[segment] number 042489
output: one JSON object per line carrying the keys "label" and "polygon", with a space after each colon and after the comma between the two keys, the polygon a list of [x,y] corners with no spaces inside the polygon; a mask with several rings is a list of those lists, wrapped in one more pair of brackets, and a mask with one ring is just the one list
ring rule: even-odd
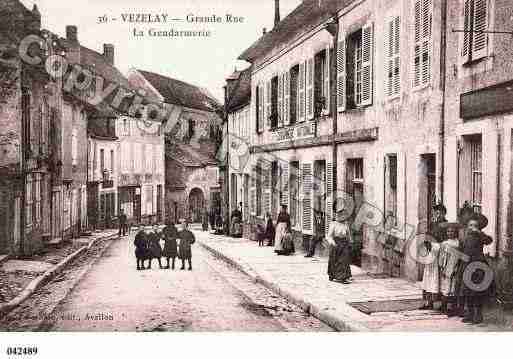
{"label": "number 042489", "polygon": [[9,356],[22,356],[35,355],[39,352],[37,347],[8,347],[5,353]]}

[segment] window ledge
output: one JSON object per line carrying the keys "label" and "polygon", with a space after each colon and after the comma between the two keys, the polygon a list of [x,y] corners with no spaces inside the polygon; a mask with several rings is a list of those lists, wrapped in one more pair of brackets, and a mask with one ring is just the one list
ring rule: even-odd
{"label": "window ledge", "polygon": [[486,61],[490,58],[490,55],[474,60],[473,59],[465,61],[466,62],[461,63],[461,66],[465,68],[468,68],[478,64],[479,63]]}
{"label": "window ledge", "polygon": [[428,88],[431,88],[431,82],[427,82],[429,83],[424,84],[414,87],[412,87],[412,92],[419,92],[424,90]]}
{"label": "window ledge", "polygon": [[395,94],[390,96],[386,96],[385,98],[385,102],[394,102],[401,98],[401,94],[399,93],[397,94]]}

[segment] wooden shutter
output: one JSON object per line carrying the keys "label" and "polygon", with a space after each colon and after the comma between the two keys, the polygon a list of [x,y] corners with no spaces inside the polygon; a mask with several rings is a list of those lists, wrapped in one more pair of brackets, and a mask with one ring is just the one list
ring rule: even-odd
{"label": "wooden shutter", "polygon": [[337,70],[337,92],[336,97],[337,107],[337,111],[340,112],[344,111],[346,107],[346,56],[345,37],[345,33],[339,31],[339,37],[338,41],[336,58]]}
{"label": "wooden shutter", "polygon": [[284,79],[283,83],[284,85],[284,109],[283,111],[284,125],[287,126],[290,124],[290,71],[288,71],[284,73]]}
{"label": "wooden shutter", "polygon": [[252,216],[256,216],[256,178],[257,174],[256,170],[256,166],[253,165],[252,167],[250,183],[251,183],[250,188],[250,212]]}
{"label": "wooden shutter", "polygon": [[300,64],[299,71],[298,88],[299,86],[298,97],[298,104],[299,110],[298,114],[299,122],[303,122],[304,121],[306,116],[305,101],[305,94],[306,66],[306,62],[301,62]]}
{"label": "wooden shutter", "polygon": [[266,163],[261,166],[263,186],[263,199],[262,197],[263,211],[262,216],[265,216],[266,213],[271,213],[272,205],[271,174],[272,166]]}
{"label": "wooden shutter", "polygon": [[488,0],[474,0],[473,13],[472,22],[473,20],[473,29],[472,36],[473,34],[472,49],[472,61],[477,60],[487,56],[488,34],[481,31],[487,31],[488,25]]}
{"label": "wooden shutter", "polygon": [[256,128],[258,133],[262,132],[263,128],[262,123],[263,125],[263,88],[261,85],[257,85],[257,103],[258,113],[256,117],[256,122],[257,126]]}
{"label": "wooden shutter", "polygon": [[302,168],[302,180],[303,190],[302,192],[303,196],[302,201],[302,210],[303,232],[305,234],[313,234],[313,213],[312,206],[313,202],[312,177],[312,163],[303,163]]}
{"label": "wooden shutter", "polygon": [[288,206],[290,201],[289,200],[289,183],[290,179],[289,174],[289,163],[283,163],[281,167],[282,167],[281,178],[282,191],[281,204],[287,205]]}
{"label": "wooden shutter", "polygon": [[386,72],[387,74],[385,86],[387,96],[391,96],[400,93],[400,21],[400,17],[397,16],[387,22],[386,41],[386,53],[387,57],[386,66]]}
{"label": "wooden shutter", "polygon": [[422,5],[422,0],[416,0],[414,7],[414,36],[415,40],[414,51],[414,63],[413,86],[416,87],[421,84],[421,78],[422,56],[422,37],[421,33]]}
{"label": "wooden shutter", "polygon": [[272,104],[271,97],[272,93],[271,88],[271,81],[267,81],[265,84],[265,98],[264,109],[265,107],[264,113],[265,113],[264,117],[264,121],[266,128],[270,128],[271,126],[271,102]]}
{"label": "wooden shutter", "polygon": [[415,39],[414,52],[414,63],[413,86],[416,87],[430,82],[430,77],[431,39],[432,5],[431,0],[416,0],[414,7],[414,35]]}
{"label": "wooden shutter", "polygon": [[430,74],[431,42],[431,29],[432,13],[431,0],[423,0],[422,9],[422,38],[423,36],[422,45],[422,83],[424,84],[429,83],[430,79]]}
{"label": "wooden shutter", "polygon": [[306,71],[307,71],[306,76],[306,85],[307,83],[306,91],[307,113],[307,119],[310,120],[314,118],[314,57],[307,59],[306,66],[307,66]]}
{"label": "wooden shutter", "polygon": [[326,113],[330,113],[330,101],[330,72],[331,68],[330,63],[330,48],[329,43],[326,47],[325,53],[324,72],[323,76],[324,78],[324,88],[323,92],[325,100],[325,107]]}
{"label": "wooden shutter", "polygon": [[325,232],[327,235],[330,223],[334,220],[333,204],[336,198],[334,191],[333,165],[331,162],[327,162],[326,169],[326,201],[325,228]]}
{"label": "wooden shutter", "polygon": [[463,37],[462,52],[461,57],[462,55],[462,63],[466,63],[466,62],[470,61],[471,45],[472,33],[471,35],[472,27],[472,10],[473,0],[464,0],[464,31],[462,37]]}
{"label": "wooden shutter", "polygon": [[284,95],[283,91],[284,85],[284,74],[280,74],[278,77],[278,97],[277,101],[278,105],[278,127],[282,127],[284,123]]}
{"label": "wooden shutter", "polygon": [[372,23],[363,27],[362,32],[362,96],[361,105],[364,106],[372,104],[373,86],[372,62],[373,58],[373,28]]}

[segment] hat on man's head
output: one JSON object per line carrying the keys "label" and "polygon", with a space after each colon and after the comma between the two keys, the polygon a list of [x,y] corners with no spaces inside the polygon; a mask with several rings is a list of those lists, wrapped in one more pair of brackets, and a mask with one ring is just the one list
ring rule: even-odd
{"label": "hat on man's head", "polygon": [[435,210],[439,210],[445,212],[446,214],[447,210],[446,208],[445,205],[442,205],[444,204],[440,202],[438,203],[434,205],[433,204],[433,209]]}
{"label": "hat on man's head", "polygon": [[478,228],[481,230],[485,228],[488,224],[488,220],[487,217],[480,213],[473,213],[473,214],[469,216],[464,224],[467,225],[469,221],[473,220],[478,222]]}

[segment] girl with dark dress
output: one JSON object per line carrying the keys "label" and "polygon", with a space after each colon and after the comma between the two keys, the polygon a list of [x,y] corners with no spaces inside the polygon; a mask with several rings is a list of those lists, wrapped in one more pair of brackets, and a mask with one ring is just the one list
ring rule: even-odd
{"label": "girl with dark dress", "polygon": [[189,265],[188,269],[192,271],[192,262],[191,264],[192,257],[192,253],[191,246],[195,241],[195,237],[193,233],[187,229],[187,223],[184,221],[182,225],[182,230],[178,234],[179,239],[180,239],[178,255],[182,262],[181,270],[185,270],[185,261],[187,260]]}
{"label": "girl with dark dress", "polygon": [[337,220],[332,222],[329,228],[327,236],[327,241],[330,247],[328,266],[329,281],[338,281],[344,284],[350,284],[352,275],[350,267],[352,250],[351,245],[352,239],[350,227],[344,215],[344,210],[342,209],[337,212]]}
{"label": "girl with dark dress", "polygon": [[148,269],[151,269],[152,261],[153,259],[157,259],[159,264],[159,269],[163,269],[161,261],[162,253],[162,248],[160,244],[160,239],[161,235],[156,227],[154,230],[150,232],[148,236],[149,254],[149,265]]}
{"label": "girl with dark dress", "polygon": [[[483,303],[490,294],[492,282],[486,283],[484,281],[488,275],[493,275],[493,270],[489,267],[484,254],[484,246],[491,244],[493,239],[481,231],[488,225],[488,219],[482,214],[475,213],[466,220],[466,228],[465,235],[460,245],[460,250],[464,255],[468,256],[468,261],[461,261],[458,272],[459,290],[459,294],[463,298],[467,310],[462,321],[466,323],[478,324],[483,322],[482,309]],[[479,267],[469,273],[465,273],[466,269],[471,265],[475,267],[477,263]],[[467,274],[471,274],[469,278]]]}
{"label": "girl with dark dress", "polygon": [[169,269],[170,267],[170,257],[172,260],[172,265],[171,269],[174,270],[175,268],[175,260],[178,254],[177,248],[177,244],[178,232],[174,224],[170,221],[164,228],[162,232],[164,241],[164,248],[162,254],[163,257],[167,259],[167,266],[164,268]]}
{"label": "girl with dark dress", "polygon": [[136,235],[134,241],[136,261],[137,263],[137,270],[144,270],[145,266],[144,262],[147,258],[148,253],[147,252],[147,245],[146,234],[144,230],[140,230]]}

